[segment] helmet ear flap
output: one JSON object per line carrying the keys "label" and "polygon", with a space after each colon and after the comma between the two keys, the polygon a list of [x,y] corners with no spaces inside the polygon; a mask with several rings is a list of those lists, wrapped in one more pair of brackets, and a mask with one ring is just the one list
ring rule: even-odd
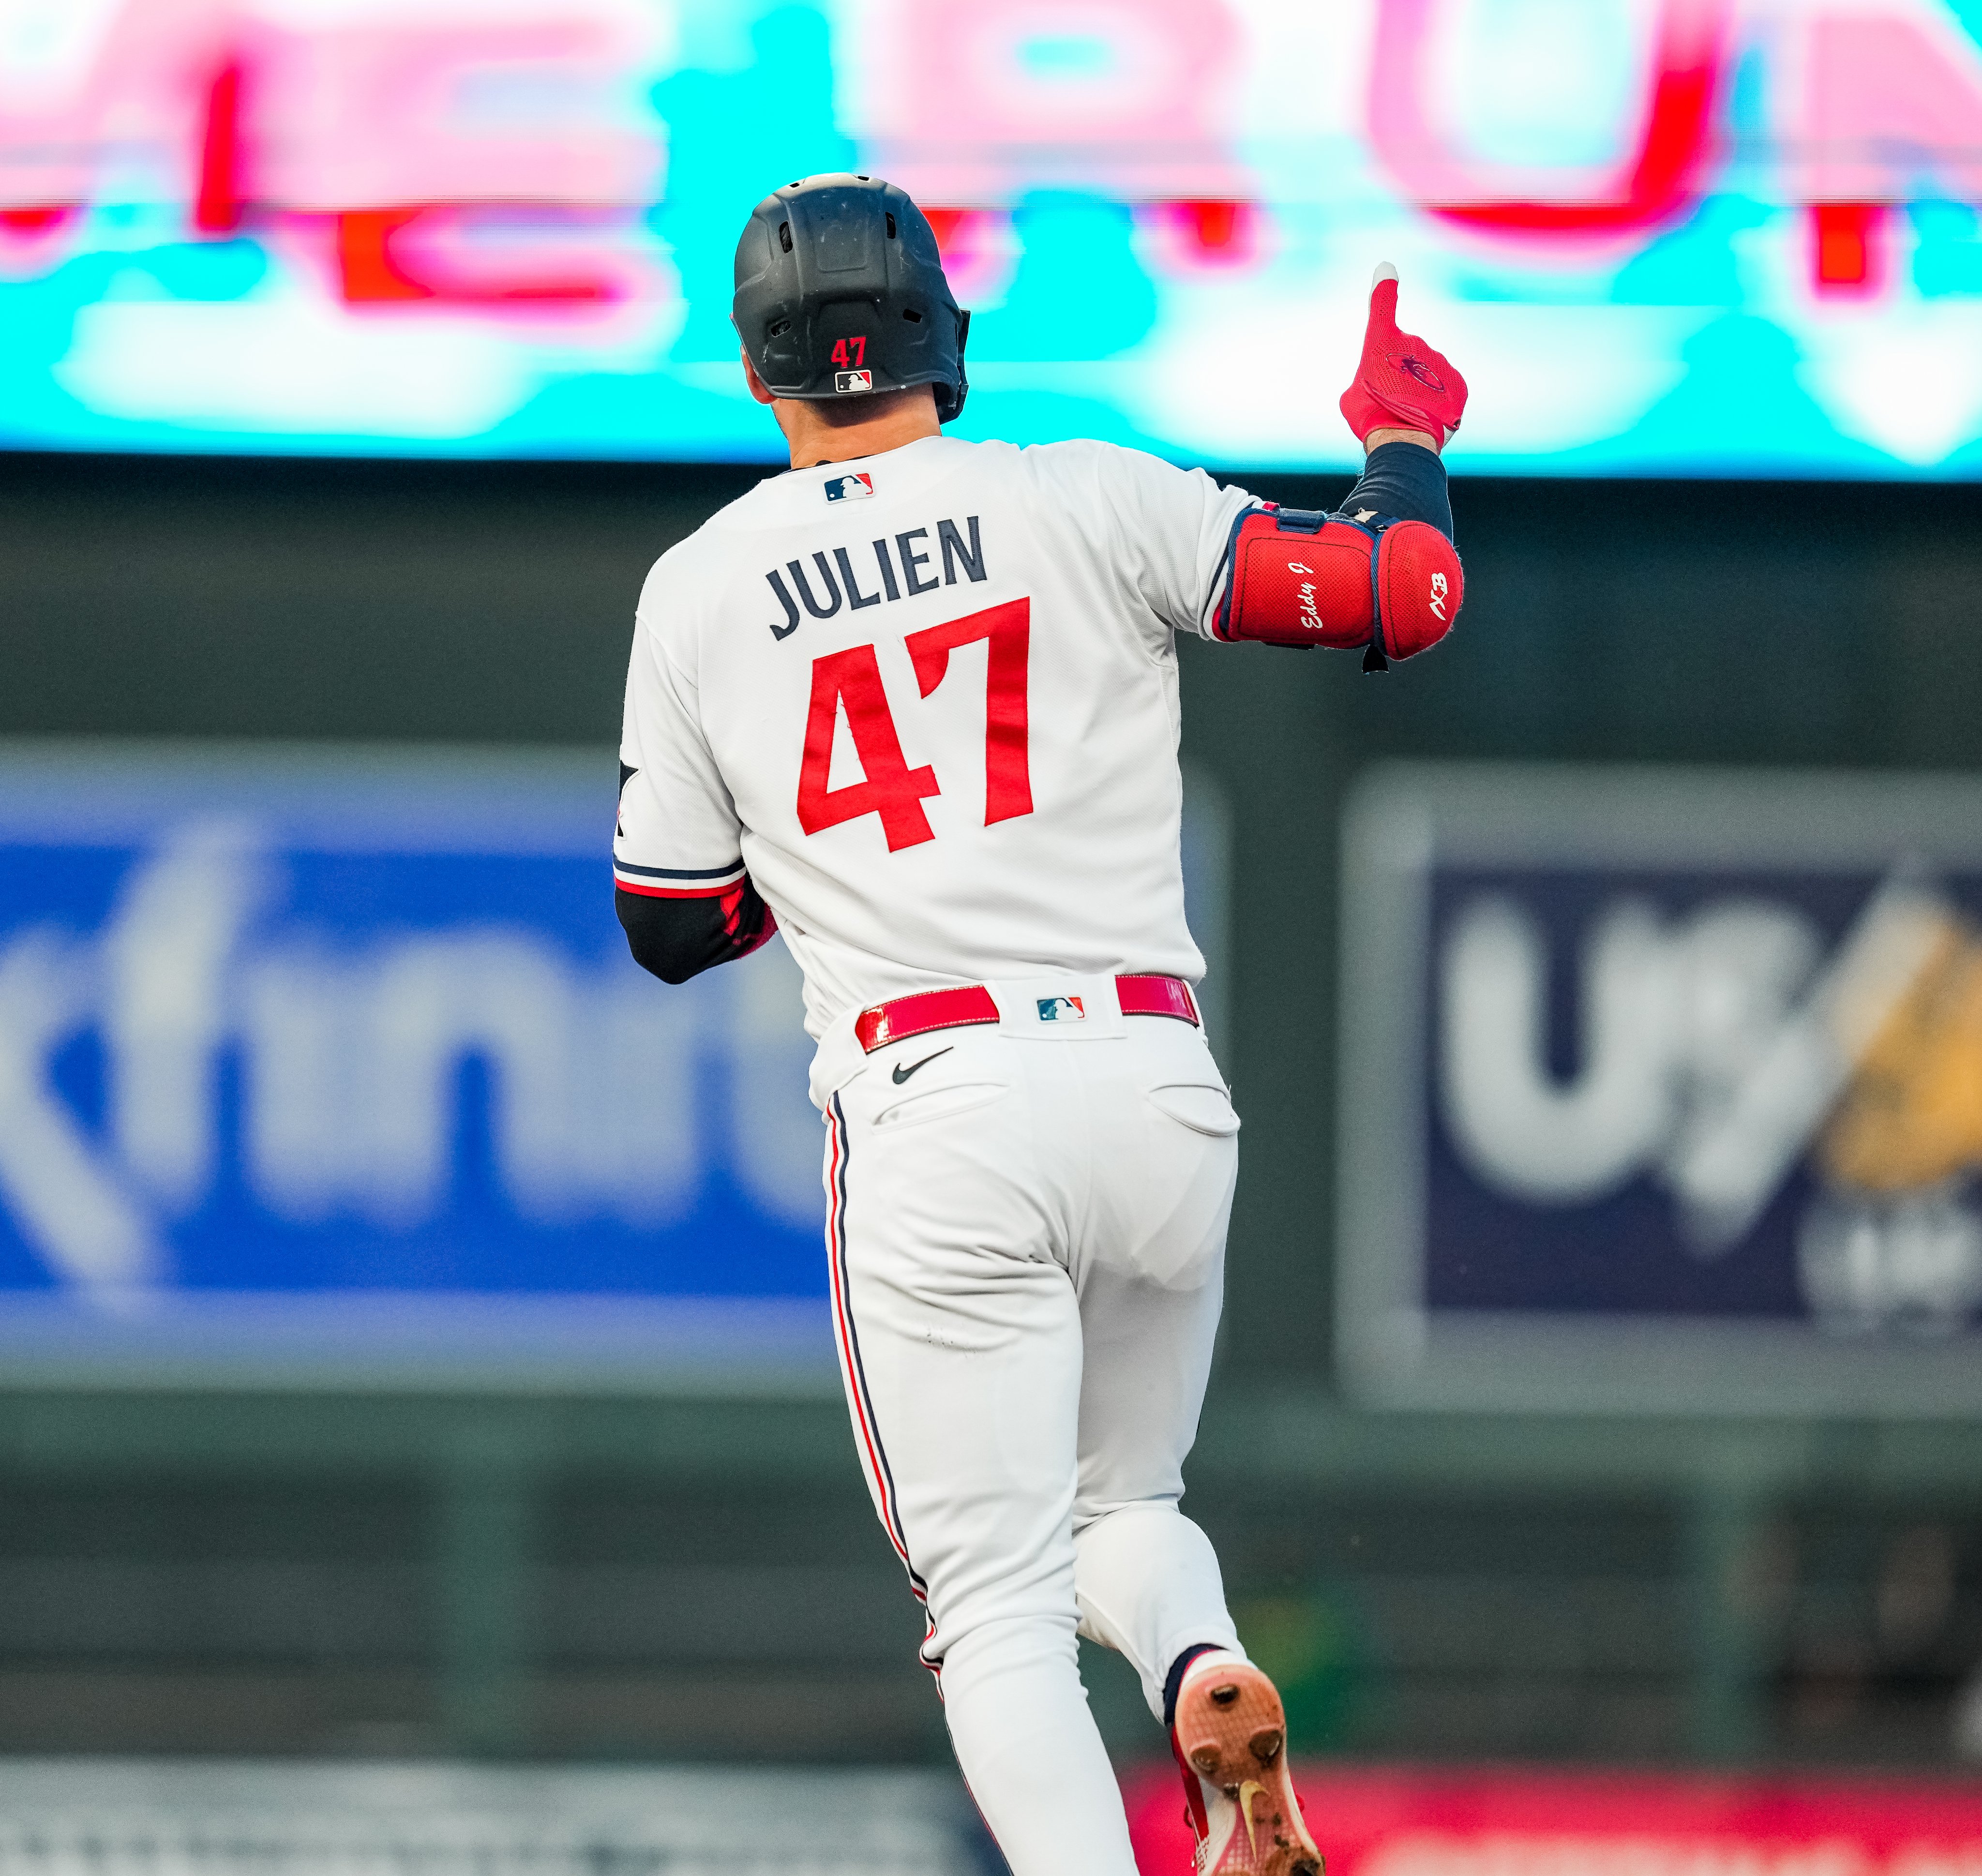
{"label": "helmet ear flap", "polygon": [[1442,532],[1428,522],[1404,519],[1386,527],[1376,544],[1375,569],[1376,597],[1382,650],[1392,658],[1406,659],[1436,643],[1448,633],[1463,601],[1463,573],[1456,549]]}
{"label": "helmet ear flap", "polygon": [[946,384],[939,382],[934,386],[939,422],[947,425],[959,416],[969,390],[965,354],[971,317],[969,310],[959,309],[957,313],[957,336],[956,352],[956,383],[953,391]]}

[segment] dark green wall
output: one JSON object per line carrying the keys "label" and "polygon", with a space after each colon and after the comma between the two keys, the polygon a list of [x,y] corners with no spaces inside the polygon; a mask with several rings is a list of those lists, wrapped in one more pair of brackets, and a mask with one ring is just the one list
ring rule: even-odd
{"label": "dark green wall", "polygon": [[[0,623],[8,654],[0,730],[587,741],[612,736],[632,605],[644,569],[658,552],[757,478],[758,469],[611,465],[389,463],[0,456]],[[1463,628],[1450,646],[1388,683],[1360,682],[1350,661],[1245,655],[1194,667],[1192,703],[1199,753],[1269,707],[1318,709],[1359,748],[1573,757],[1962,764],[1975,759],[1982,677],[1979,496],[1970,488],[1461,480],[1455,500],[1470,586]],[[1316,502],[1340,499],[1344,479],[1247,478],[1261,492]]]}
{"label": "dark green wall", "polygon": [[750,482],[748,472],[537,466],[452,466],[15,456],[0,459],[0,616],[10,670],[0,696],[0,731],[588,742],[614,741],[632,603],[646,568],[659,552]]}

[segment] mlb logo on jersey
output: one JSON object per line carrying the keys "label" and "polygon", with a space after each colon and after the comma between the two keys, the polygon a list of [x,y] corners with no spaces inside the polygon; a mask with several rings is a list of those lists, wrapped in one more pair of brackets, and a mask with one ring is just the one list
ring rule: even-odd
{"label": "mlb logo on jersey", "polygon": [[1036,1005],[1039,1019],[1043,1022],[1085,1021],[1086,1015],[1083,999],[1078,996],[1056,996],[1036,999]]}
{"label": "mlb logo on jersey", "polygon": [[836,390],[839,394],[870,392],[873,387],[872,372],[867,370],[843,370],[836,373]]}
{"label": "mlb logo on jersey", "polygon": [[823,485],[826,497],[829,502],[870,498],[873,493],[873,476],[868,472],[855,472],[848,475],[827,479]]}

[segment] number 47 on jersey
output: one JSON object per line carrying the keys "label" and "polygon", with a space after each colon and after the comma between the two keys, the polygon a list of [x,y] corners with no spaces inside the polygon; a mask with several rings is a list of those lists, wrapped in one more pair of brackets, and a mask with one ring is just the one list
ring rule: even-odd
{"label": "number 47 on jersey", "polygon": [[[801,826],[808,836],[871,813],[879,816],[890,851],[929,841],[935,837],[921,801],[941,792],[932,766],[908,766],[882,680],[875,646],[869,643],[816,659],[796,807]],[[908,636],[906,643],[922,698],[929,698],[945,678],[953,649],[988,640],[986,721],[986,825],[1029,814],[1034,809],[1029,782],[1027,689],[1030,600],[1022,597]],[[836,789],[828,785],[837,718],[843,707],[863,779]]]}

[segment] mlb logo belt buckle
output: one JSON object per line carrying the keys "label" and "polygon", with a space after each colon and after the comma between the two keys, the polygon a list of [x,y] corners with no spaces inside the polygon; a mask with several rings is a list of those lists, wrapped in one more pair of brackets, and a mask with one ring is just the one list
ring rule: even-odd
{"label": "mlb logo belt buckle", "polygon": [[[864,1051],[870,1053],[893,1043],[941,1030],[999,1023],[999,1010],[989,990],[981,984],[913,993],[865,1008],[856,1018],[854,1031]],[[1114,979],[1123,1015],[1166,1016],[1202,1026],[1189,985],[1179,978],[1156,974],[1124,974]],[[1083,1022],[1088,1016],[1082,999],[1074,996],[1050,996],[1036,999],[1037,1018],[1043,1022]]]}

